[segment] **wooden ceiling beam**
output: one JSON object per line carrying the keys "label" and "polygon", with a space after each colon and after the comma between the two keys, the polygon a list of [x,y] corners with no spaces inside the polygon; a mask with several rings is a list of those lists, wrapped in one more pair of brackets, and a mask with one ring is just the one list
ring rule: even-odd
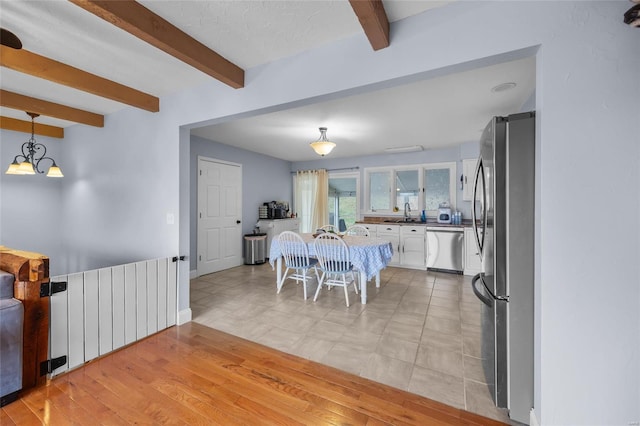
{"label": "wooden ceiling beam", "polygon": [[158,98],[137,90],[59,62],[23,49],[18,50],[9,48],[5,46],[0,46],[0,65],[13,70],[64,85],[96,95],[152,112],[159,112],[159,102]]}
{"label": "wooden ceiling beam", "polygon": [[244,70],[237,66],[142,5],[133,0],[108,1],[92,0],[69,0],[69,1],[171,55],[230,86],[234,88],[244,88]]}
{"label": "wooden ceiling beam", "polygon": [[350,3],[362,27],[374,50],[379,50],[388,47],[390,44],[389,31],[390,25],[381,0],[349,0]]}
{"label": "wooden ceiling beam", "polygon": [[[16,131],[30,134],[32,130],[32,125],[31,121],[21,120],[9,117],[0,116],[0,129]],[[38,135],[59,138],[64,138],[64,129],[60,127],[36,123],[34,124],[34,133]]]}
{"label": "wooden ceiling beam", "polygon": [[86,111],[51,102],[18,94],[4,90],[0,90],[0,106],[2,106],[27,112],[32,112],[48,116],[98,127],[104,127],[104,116]]}

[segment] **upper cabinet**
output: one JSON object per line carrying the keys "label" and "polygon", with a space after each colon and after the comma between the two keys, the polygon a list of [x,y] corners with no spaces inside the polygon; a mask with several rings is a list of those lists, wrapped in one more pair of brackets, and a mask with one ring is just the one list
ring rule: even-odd
{"label": "upper cabinet", "polygon": [[[463,191],[463,201],[472,201],[473,197],[473,188],[477,159],[464,159],[463,162],[463,173],[462,177]],[[479,194],[477,194],[477,199],[479,199]]]}

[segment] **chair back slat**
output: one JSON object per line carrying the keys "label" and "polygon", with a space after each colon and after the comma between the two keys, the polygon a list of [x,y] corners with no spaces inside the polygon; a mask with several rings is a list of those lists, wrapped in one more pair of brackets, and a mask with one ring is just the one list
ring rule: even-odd
{"label": "chair back slat", "polygon": [[345,231],[345,235],[362,236],[369,237],[370,235],[369,231],[365,226],[359,225],[356,224],[351,226]]}
{"label": "chair back slat", "polygon": [[288,268],[296,269],[309,267],[309,257],[307,245],[299,234],[291,231],[285,231],[278,235],[278,240],[285,263]]}
{"label": "chair back slat", "polygon": [[351,266],[349,250],[347,244],[338,235],[327,233],[319,235],[315,240],[314,245],[315,252],[321,270],[330,273],[342,273],[351,270]]}

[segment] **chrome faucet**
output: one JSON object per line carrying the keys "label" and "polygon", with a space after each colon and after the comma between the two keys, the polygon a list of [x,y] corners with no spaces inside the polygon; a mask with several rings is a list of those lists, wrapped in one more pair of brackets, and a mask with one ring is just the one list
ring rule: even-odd
{"label": "chrome faucet", "polygon": [[406,222],[410,220],[410,213],[411,211],[410,204],[409,202],[405,202],[404,207],[404,221]]}

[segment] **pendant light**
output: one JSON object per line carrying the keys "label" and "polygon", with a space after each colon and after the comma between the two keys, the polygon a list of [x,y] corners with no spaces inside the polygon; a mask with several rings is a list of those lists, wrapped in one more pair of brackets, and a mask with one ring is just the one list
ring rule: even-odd
{"label": "pendant light", "polygon": [[319,127],[320,134],[320,138],[316,141],[310,143],[311,148],[320,156],[324,156],[330,153],[336,145],[336,144],[328,140],[326,135],[327,127]]}
{"label": "pendant light", "polygon": [[46,157],[46,146],[35,141],[35,125],[34,120],[39,114],[28,112],[27,113],[31,118],[31,138],[21,146],[21,154],[16,155],[5,174],[24,175],[44,174],[44,170],[40,170],[40,164],[42,160],[50,160],[52,163],[47,173],[47,177],[63,177],[62,171],[51,157]]}

